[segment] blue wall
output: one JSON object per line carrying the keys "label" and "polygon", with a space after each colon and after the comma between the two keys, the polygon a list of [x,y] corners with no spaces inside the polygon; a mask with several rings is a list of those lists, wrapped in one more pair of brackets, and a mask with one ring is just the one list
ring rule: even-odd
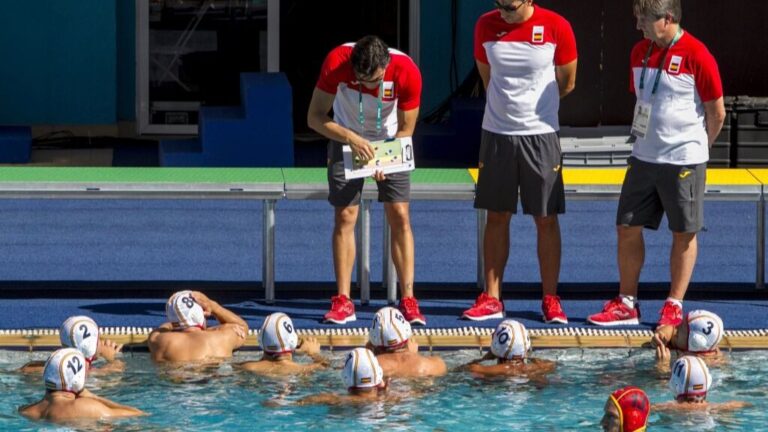
{"label": "blue wall", "polygon": [[[424,82],[428,84],[423,87],[421,113],[427,114],[436,108],[450,93],[451,27],[451,1],[445,0],[420,0],[421,17],[420,21],[421,31],[420,64]],[[459,85],[474,66],[473,48],[474,27],[479,16],[492,9],[492,2],[488,1],[466,0],[458,0],[456,56],[457,60]]]}
{"label": "blue wall", "polygon": [[3,2],[3,10],[0,14],[0,56],[3,60],[0,69],[0,124],[46,124],[65,123],[106,124],[115,122],[117,114],[116,2],[101,0],[39,0],[31,1]]}

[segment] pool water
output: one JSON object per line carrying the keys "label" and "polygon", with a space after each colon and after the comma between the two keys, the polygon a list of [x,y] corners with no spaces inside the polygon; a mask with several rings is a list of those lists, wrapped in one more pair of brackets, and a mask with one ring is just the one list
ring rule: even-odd
{"label": "pool water", "polygon": [[[406,398],[395,404],[379,402],[364,406],[329,407],[325,406],[291,406],[290,402],[307,395],[322,392],[344,392],[338,368],[342,367],[343,350],[332,353],[334,369],[308,377],[284,379],[267,379],[240,372],[228,362],[203,373],[190,371],[170,374],[153,367],[147,353],[125,353],[126,371],[121,375],[89,377],[88,388],[97,394],[151,413],[146,417],[105,422],[93,426],[93,430],[136,431],[233,431],[272,430],[363,431],[367,430],[418,431],[490,431],[501,430],[534,431],[597,430],[608,393],[624,385],[637,385],[645,389],[653,403],[670,401],[672,397],[667,387],[667,377],[656,371],[652,352],[648,350],[539,350],[533,355],[558,361],[558,370],[543,384],[520,379],[481,381],[459,371],[439,379],[413,382],[393,381],[391,391],[398,393],[412,392],[420,395]],[[763,430],[768,424],[768,368],[766,351],[743,351],[729,354],[729,363],[712,369],[714,384],[709,400],[715,402],[741,400],[750,402],[754,406],[733,413],[651,414],[649,431],[700,430]],[[28,421],[16,413],[17,406],[39,400],[44,391],[41,376],[24,376],[13,371],[29,360],[44,360],[47,354],[0,350],[0,430],[30,431],[71,429]],[[451,368],[478,357],[478,350],[440,351]],[[233,362],[260,358],[259,352],[239,352]],[[278,407],[267,407],[264,402],[281,397]]]}

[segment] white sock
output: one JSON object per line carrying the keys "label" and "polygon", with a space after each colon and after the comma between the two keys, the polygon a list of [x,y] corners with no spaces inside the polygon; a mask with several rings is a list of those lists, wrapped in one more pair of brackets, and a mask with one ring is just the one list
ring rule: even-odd
{"label": "white sock", "polygon": [[622,300],[622,301],[628,308],[633,309],[635,306],[636,298],[633,296],[623,295],[619,295]]}
{"label": "white sock", "polygon": [[676,305],[682,309],[682,300],[679,300],[669,297],[665,300],[668,302],[670,302]]}

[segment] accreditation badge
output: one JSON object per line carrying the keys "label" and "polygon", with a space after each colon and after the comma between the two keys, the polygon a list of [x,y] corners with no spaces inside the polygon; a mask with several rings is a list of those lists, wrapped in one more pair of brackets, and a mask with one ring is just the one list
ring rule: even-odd
{"label": "accreditation badge", "polygon": [[645,138],[649,128],[650,119],[652,108],[652,104],[642,101],[638,101],[635,108],[631,133],[638,138]]}

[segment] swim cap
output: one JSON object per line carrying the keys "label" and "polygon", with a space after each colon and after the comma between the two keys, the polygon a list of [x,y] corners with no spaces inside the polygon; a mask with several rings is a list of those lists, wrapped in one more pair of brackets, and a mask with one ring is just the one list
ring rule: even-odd
{"label": "swim cap", "polygon": [[259,344],[265,353],[274,354],[281,354],[293,352],[298,344],[298,337],[293,326],[292,320],[284,313],[273,313],[265,318],[258,336]]}
{"label": "swim cap", "polygon": [[86,316],[71,316],[61,325],[59,333],[61,344],[65,347],[75,348],[80,351],[89,362],[94,360],[96,355],[98,345],[99,333],[98,327],[94,320]]}
{"label": "swim cap", "polygon": [[405,345],[412,335],[412,329],[410,324],[404,317],[400,311],[392,307],[383,307],[375,314],[369,336],[369,340],[374,346],[383,348],[396,349]]}
{"label": "swim cap", "polygon": [[610,395],[610,399],[617,409],[619,414],[620,432],[638,432],[645,431],[647,426],[647,421],[650,411],[650,403],[646,394],[642,389],[632,386],[628,386],[617,390]]}
{"label": "swim cap", "polygon": [[344,382],[348,389],[359,388],[370,388],[378,386],[383,382],[383,372],[374,354],[369,350],[365,348],[357,348],[347,354],[342,374]]}
{"label": "swim cap", "polygon": [[700,353],[714,351],[720,342],[723,336],[723,323],[719,316],[711,312],[703,310],[696,310],[688,313],[687,317],[688,333],[688,344],[687,351]]}
{"label": "swim cap", "polygon": [[503,320],[497,327],[492,336],[491,351],[496,357],[504,359],[525,358],[531,347],[530,339],[527,331],[523,324],[514,320]]}
{"label": "swim cap", "polygon": [[48,390],[73,392],[78,393],[83,390],[86,376],[86,363],[85,358],[79,350],[72,348],[62,348],[52,353],[45,364],[44,371],[44,379],[45,385]]}
{"label": "swim cap", "polygon": [[166,314],[168,319],[175,327],[183,329],[191,327],[205,328],[206,320],[202,307],[193,299],[191,291],[188,290],[175,293],[171,296],[166,305]]}
{"label": "swim cap", "polygon": [[700,401],[705,399],[707,392],[710,388],[712,383],[712,378],[707,366],[703,360],[695,356],[685,356],[680,358],[674,363],[669,383],[669,387],[674,394],[677,400],[691,400]]}

